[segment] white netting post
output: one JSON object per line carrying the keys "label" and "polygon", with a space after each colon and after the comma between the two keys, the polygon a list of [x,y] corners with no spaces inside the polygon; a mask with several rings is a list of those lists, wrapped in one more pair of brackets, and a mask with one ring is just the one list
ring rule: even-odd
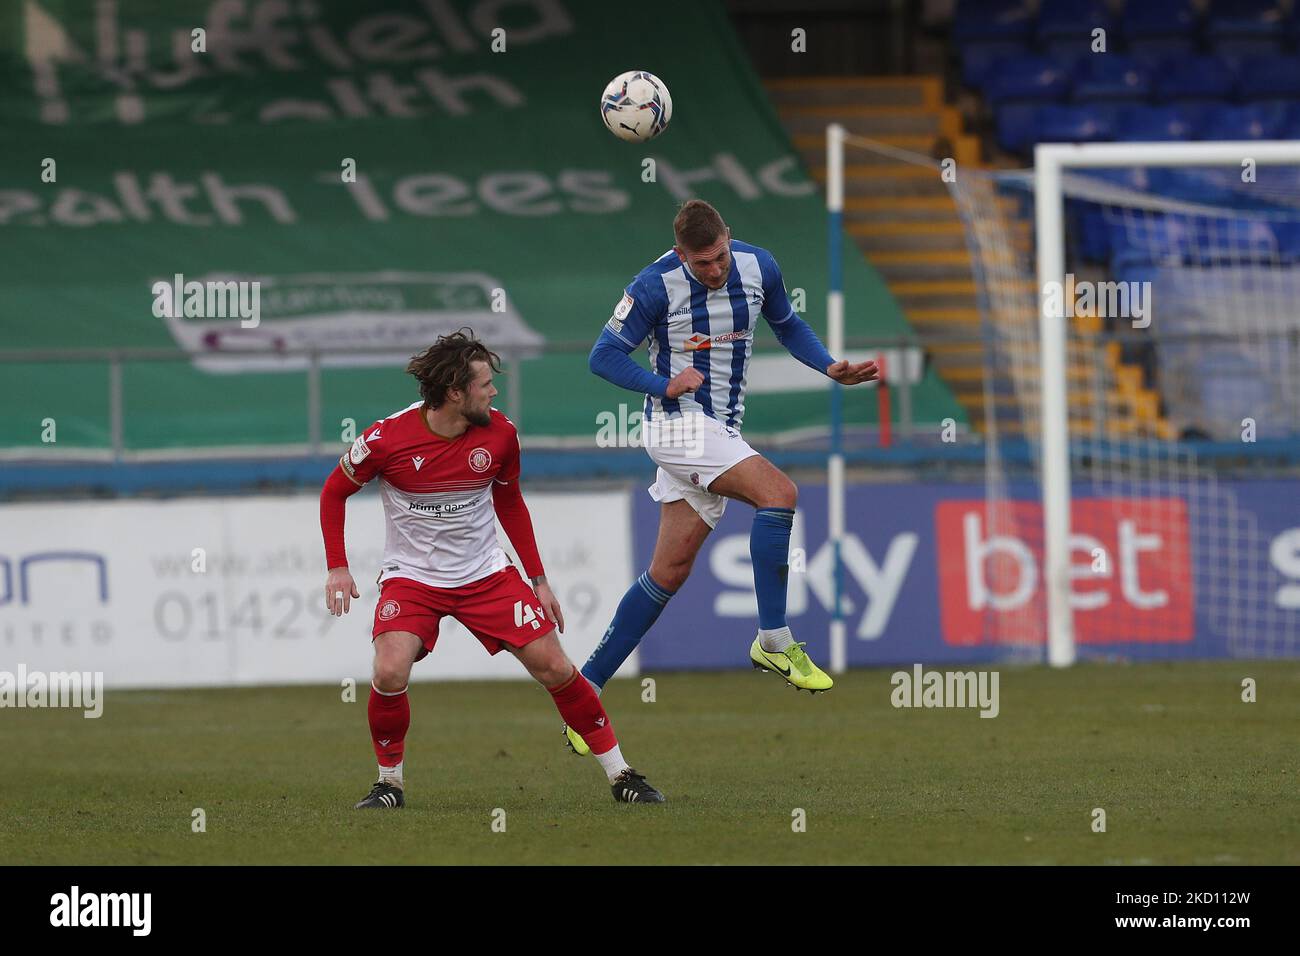
{"label": "white netting post", "polygon": [[1044,528],[1044,585],[1047,613],[1048,662],[1055,667],[1071,666],[1076,657],[1070,599],[1070,475],[1065,314],[1053,309],[1054,299],[1046,293],[1051,284],[1065,284],[1064,201],[1061,186],[1060,146],[1040,145],[1036,149],[1034,180],[1037,275],[1039,298],[1041,484]]}
{"label": "white netting post", "polygon": [[[843,581],[842,548],[845,530],[845,465],[842,450],[842,387],[837,383],[831,382],[831,440],[828,458],[828,531],[832,547],[833,603],[830,628],[830,666],[833,673],[843,673],[847,666],[846,625],[843,610]],[[844,128],[836,123],[827,126],[827,182],[829,286],[827,307],[828,347],[831,354],[838,359],[844,355],[844,305],[842,287],[842,227],[844,188]]]}

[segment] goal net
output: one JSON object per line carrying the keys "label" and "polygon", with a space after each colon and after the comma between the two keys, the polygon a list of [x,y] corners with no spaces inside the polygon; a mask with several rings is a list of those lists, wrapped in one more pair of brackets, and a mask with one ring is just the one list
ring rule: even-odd
{"label": "goal net", "polygon": [[971,641],[1001,645],[1012,655],[1067,664],[1079,656],[1135,658],[1292,656],[1300,652],[1300,531],[1300,486],[1294,471],[1300,439],[1300,143],[1251,144],[1117,144],[1039,147],[1035,172],[1002,174],[962,170],[950,187],[963,221],[979,298],[984,369],[985,505],[982,514],[965,514],[964,541]]}

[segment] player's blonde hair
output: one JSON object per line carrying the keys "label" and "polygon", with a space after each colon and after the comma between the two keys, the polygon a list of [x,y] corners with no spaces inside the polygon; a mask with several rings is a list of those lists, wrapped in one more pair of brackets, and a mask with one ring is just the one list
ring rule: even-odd
{"label": "player's blonde hair", "polygon": [[448,392],[452,389],[467,390],[473,377],[472,362],[485,361],[495,373],[500,373],[500,357],[483,343],[475,338],[472,329],[465,327],[456,332],[440,336],[432,346],[409,361],[406,371],[418,380],[421,396],[426,407],[436,409],[445,403]]}
{"label": "player's blonde hair", "polygon": [[693,251],[707,249],[727,234],[727,227],[718,211],[709,203],[700,199],[692,199],[683,203],[675,217],[673,224],[676,243],[680,248]]}

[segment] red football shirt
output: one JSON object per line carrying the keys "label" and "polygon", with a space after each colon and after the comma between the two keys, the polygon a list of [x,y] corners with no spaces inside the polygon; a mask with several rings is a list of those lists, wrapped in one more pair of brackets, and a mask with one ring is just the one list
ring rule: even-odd
{"label": "red football shirt", "polygon": [[488,426],[472,426],[455,440],[439,436],[430,429],[419,401],[398,412],[369,426],[340,459],[341,469],[360,485],[378,476],[386,517],[386,538],[380,582],[393,577],[409,578],[440,588],[458,587],[493,574],[511,564],[497,540],[492,485],[519,481],[520,449],[516,428],[505,415],[493,408]]}

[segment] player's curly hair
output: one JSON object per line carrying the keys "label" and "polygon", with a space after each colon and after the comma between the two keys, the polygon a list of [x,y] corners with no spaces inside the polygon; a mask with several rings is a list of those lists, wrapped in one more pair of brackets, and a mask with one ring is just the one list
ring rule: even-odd
{"label": "player's curly hair", "polygon": [[700,199],[692,199],[683,203],[676,214],[673,224],[675,240],[678,246],[687,250],[698,250],[707,249],[727,234],[727,226],[719,213],[710,203]]}
{"label": "player's curly hair", "polygon": [[473,376],[472,362],[486,361],[495,373],[500,373],[500,357],[483,343],[475,338],[472,329],[465,327],[456,332],[441,336],[425,351],[413,357],[408,364],[406,371],[417,379],[425,407],[435,409],[442,406],[450,389],[467,389]]}

